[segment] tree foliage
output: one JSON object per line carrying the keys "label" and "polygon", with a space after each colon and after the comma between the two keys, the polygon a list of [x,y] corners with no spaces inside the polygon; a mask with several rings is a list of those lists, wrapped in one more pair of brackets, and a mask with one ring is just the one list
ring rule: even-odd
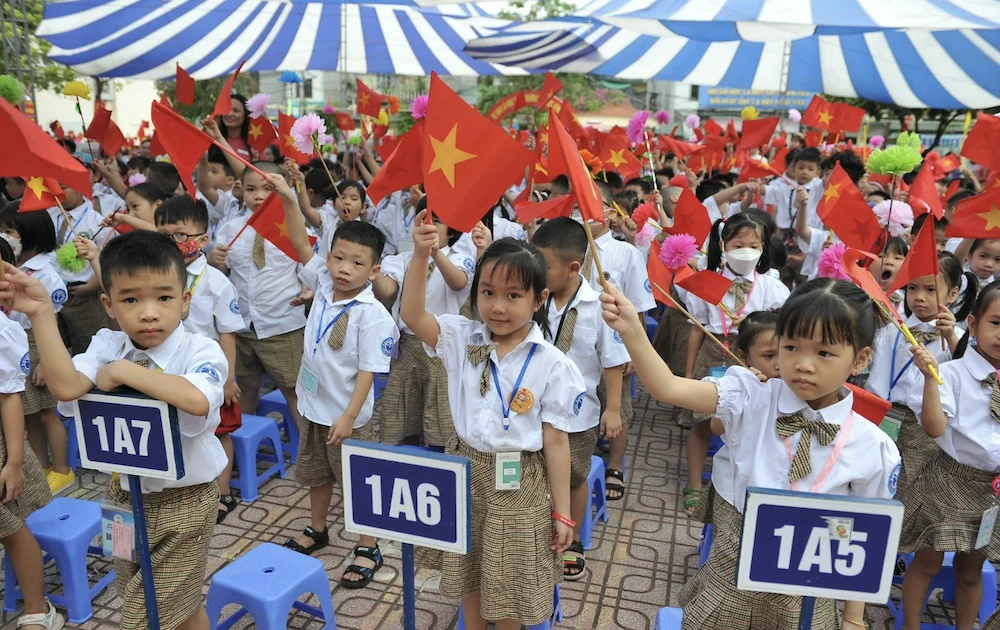
{"label": "tree foliage", "polygon": [[[157,90],[162,93],[166,93],[178,112],[183,116],[191,120],[201,120],[211,114],[218,96],[228,76],[224,76],[211,79],[196,81],[194,104],[190,106],[176,103],[176,81],[157,81],[155,85]],[[241,73],[237,78],[234,84],[234,92],[241,94],[249,98],[258,92],[258,82],[250,73]]]}
{"label": "tree foliage", "polygon": [[506,3],[506,8],[498,13],[499,18],[526,21],[534,21],[564,16],[570,13],[575,9],[575,5],[564,0],[517,0]]}
{"label": "tree foliage", "polygon": [[[4,5],[0,10],[5,38],[25,38],[30,48],[34,74],[34,88],[60,90],[65,83],[75,78],[76,74],[73,70],[48,58],[47,55],[52,45],[34,34],[43,17],[44,0],[26,0],[27,15],[23,16],[20,9],[7,0],[0,0]],[[23,72],[25,83],[30,82],[29,59],[27,54],[22,53],[16,67],[8,68],[4,58],[0,54],[0,74],[10,74],[16,77],[18,68]],[[26,17],[28,33],[15,32],[21,22]]]}

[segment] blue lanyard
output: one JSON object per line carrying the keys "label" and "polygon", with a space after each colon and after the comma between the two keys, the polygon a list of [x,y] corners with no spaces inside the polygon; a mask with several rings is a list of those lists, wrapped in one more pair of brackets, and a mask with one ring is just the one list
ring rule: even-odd
{"label": "blue lanyard", "polygon": [[498,396],[500,400],[503,418],[504,430],[509,430],[509,417],[511,410],[512,403],[520,388],[521,383],[538,344],[533,343],[526,359],[522,366],[520,373],[511,392],[507,405],[505,407],[498,376],[496,366],[490,358],[490,366],[495,387]]}
{"label": "blue lanyard", "polygon": [[[893,376],[892,371],[896,361],[898,346],[902,333],[898,331],[894,342],[892,354],[892,361],[890,365],[890,370],[889,374],[890,378],[889,396],[891,396],[892,390],[899,381],[908,368],[912,365],[914,358],[912,356],[894,377]],[[926,347],[930,340],[924,343]]]}
{"label": "blue lanyard", "polygon": [[322,339],[345,313],[353,306],[357,303],[357,300],[353,300],[349,303],[324,327],[323,322],[327,305],[326,299],[324,299],[318,327],[316,331],[315,344],[312,354],[315,356],[319,344]]}
{"label": "blue lanyard", "polygon": [[404,212],[402,216],[402,220],[405,228],[409,228],[411,227],[416,216],[417,212],[414,210],[413,216],[407,222],[407,215],[404,210]]}
{"label": "blue lanyard", "polygon": [[[72,232],[75,232],[77,227],[79,226],[83,219],[87,215],[85,210],[72,226],[72,230],[68,234],[70,237]],[[56,226],[56,232],[58,236],[59,229],[64,219],[61,214],[57,215],[59,220]],[[71,211],[66,211],[68,215]]]}

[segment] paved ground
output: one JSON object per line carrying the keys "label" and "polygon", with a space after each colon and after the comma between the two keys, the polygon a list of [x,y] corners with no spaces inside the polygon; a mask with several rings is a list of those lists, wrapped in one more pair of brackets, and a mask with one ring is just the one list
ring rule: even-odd
{"label": "paved ground", "polygon": [[[610,522],[595,527],[595,549],[588,553],[586,578],[562,586],[564,620],[558,628],[652,630],[658,608],[675,604],[681,586],[697,567],[697,545],[702,527],[682,514],[680,493],[686,474],[683,462],[683,447],[687,432],[672,422],[670,409],[653,401],[643,392],[636,402],[637,420],[631,429],[627,462],[628,488],[626,502],[611,503]],[[279,543],[308,525],[308,494],[290,478],[270,481],[263,486],[259,500],[241,506],[213,533],[205,591],[212,573],[263,541]],[[360,592],[333,587],[337,623],[340,628],[391,629],[402,628],[400,560],[397,552],[379,573],[374,584]],[[457,617],[456,603],[437,594],[435,585],[422,571],[418,575],[417,621],[419,629],[454,629]],[[337,583],[355,536],[341,532],[331,547],[318,554],[327,568],[332,583]],[[96,629],[118,628],[118,600],[111,588],[96,599],[94,618],[80,627]],[[86,472],[68,496],[99,501],[107,484],[107,475]],[[868,612],[875,628],[890,630],[893,626],[885,608],[870,606]],[[296,611],[287,622],[290,628],[319,628],[323,625]],[[342,528],[343,513],[339,494],[335,496],[331,517],[331,533]],[[949,611],[932,604],[930,622],[954,623]],[[52,564],[48,570],[48,587],[55,590],[60,582]],[[97,559],[91,561],[92,571],[105,571],[109,562]],[[15,628],[13,615],[4,616],[2,629]],[[253,627],[248,617],[236,627]]]}

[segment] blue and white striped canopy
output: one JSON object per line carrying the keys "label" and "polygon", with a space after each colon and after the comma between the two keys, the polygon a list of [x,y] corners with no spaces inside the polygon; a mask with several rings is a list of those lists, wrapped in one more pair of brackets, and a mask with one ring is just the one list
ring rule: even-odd
{"label": "blue and white striped canopy", "polygon": [[290,70],[335,70],[354,73],[379,73],[425,76],[434,71],[442,75],[472,76],[504,74],[525,74],[523,70],[477,61],[462,51],[470,39],[491,34],[510,23],[496,18],[472,3],[419,9],[415,3],[428,4],[434,0],[401,0],[397,3],[356,4],[339,2],[271,0],[70,0],[45,5],[44,19],[35,33],[53,44],[48,57],[90,76],[165,79],[174,77],[177,62],[199,80],[229,74],[245,58],[245,71]]}
{"label": "blue and white striped canopy", "polygon": [[587,73],[629,80],[663,79],[701,85],[764,90],[795,90],[858,98],[916,108],[984,108],[1000,105],[1000,30],[970,29],[934,31],[923,29],[869,32],[852,35],[813,35],[781,41],[712,41],[696,40],[671,33],[655,36],[590,19],[573,18],[512,25],[498,33],[470,42],[465,51],[475,59],[529,69]]}

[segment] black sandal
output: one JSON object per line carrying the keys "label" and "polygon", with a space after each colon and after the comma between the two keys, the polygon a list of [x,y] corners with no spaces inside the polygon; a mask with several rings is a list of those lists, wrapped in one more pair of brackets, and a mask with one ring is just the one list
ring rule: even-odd
{"label": "black sandal", "polygon": [[[357,545],[354,549],[354,553],[355,557],[364,557],[376,563],[375,568],[364,567],[356,564],[352,564],[347,567],[340,581],[341,586],[350,589],[358,589],[366,587],[373,579],[375,574],[383,565],[383,558],[378,545],[372,547]],[[360,575],[363,579],[354,581],[345,579],[346,575],[350,573]]]}
{"label": "black sandal", "polygon": [[[580,580],[583,576],[586,564],[583,547],[581,541],[574,541],[566,550],[562,556],[564,564],[564,572],[563,579],[569,581]],[[565,555],[568,553],[577,555]],[[577,572],[569,572],[575,570]]]}
{"label": "black sandal", "polygon": [[[605,482],[606,480],[606,501],[618,501],[623,499],[625,494],[625,485],[617,482],[624,482],[624,477],[621,471],[608,468],[606,471]],[[619,496],[609,496],[612,491],[619,493]],[[608,481],[609,478],[614,481]]]}
{"label": "black sandal", "polygon": [[219,501],[226,508],[218,510],[217,523],[218,524],[222,523],[225,518],[233,511],[234,511],[240,502],[236,498],[231,495],[221,495]]}
{"label": "black sandal", "polygon": [[308,525],[302,533],[314,541],[309,547],[304,547],[294,539],[290,539],[285,542],[283,546],[292,550],[306,555],[310,555],[319,550],[328,546],[330,541],[327,527],[322,532],[318,532]]}

